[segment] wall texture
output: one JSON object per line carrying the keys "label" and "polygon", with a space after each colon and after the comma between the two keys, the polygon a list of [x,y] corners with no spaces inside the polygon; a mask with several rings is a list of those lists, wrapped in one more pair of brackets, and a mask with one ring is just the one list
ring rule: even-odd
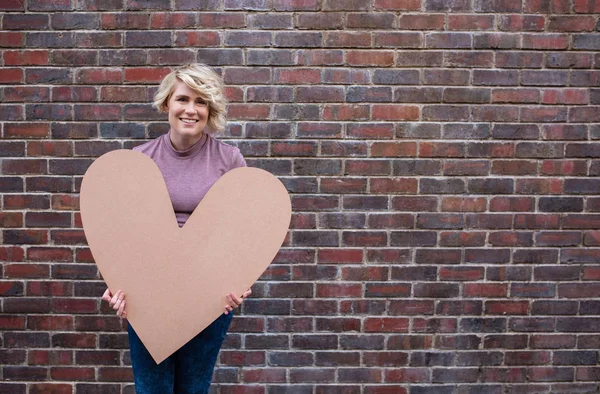
{"label": "wall texture", "polygon": [[598,31],[599,0],[2,0],[0,20],[1,234],[0,394],[134,393],[124,325],[99,299],[104,287],[83,236],[78,209],[78,191],[82,175],[95,157],[113,149],[128,148],[167,131],[166,120],[148,105],[157,83],[172,66],[197,60],[217,67],[228,86],[230,127],[223,138],[241,148],[249,163],[278,175],[291,192],[295,212],[288,240],[235,321],[215,372],[214,394],[407,394],[598,393],[600,330],[600,126],[600,35]]}

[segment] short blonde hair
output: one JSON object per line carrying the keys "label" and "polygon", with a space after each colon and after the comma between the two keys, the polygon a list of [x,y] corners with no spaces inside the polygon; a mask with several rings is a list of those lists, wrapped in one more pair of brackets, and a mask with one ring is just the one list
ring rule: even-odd
{"label": "short blonde hair", "polygon": [[209,131],[220,131],[224,130],[227,122],[225,109],[227,102],[225,97],[222,79],[209,67],[203,64],[197,63],[193,63],[177,67],[163,79],[154,97],[153,106],[161,112],[166,112],[168,109],[168,102],[172,95],[177,78],[198,93],[200,97],[206,101],[209,111],[209,116],[207,124]]}

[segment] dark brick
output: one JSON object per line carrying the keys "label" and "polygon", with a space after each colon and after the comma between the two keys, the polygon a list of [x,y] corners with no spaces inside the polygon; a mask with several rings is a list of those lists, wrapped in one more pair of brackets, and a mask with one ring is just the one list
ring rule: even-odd
{"label": "dark brick", "polygon": [[514,181],[511,179],[469,179],[468,184],[468,190],[470,193],[483,194],[510,194],[514,192]]}
{"label": "dark brick", "polygon": [[471,11],[471,2],[467,0],[452,0],[448,1],[440,0],[426,0],[425,5],[427,11],[435,11],[454,12],[458,12]]}

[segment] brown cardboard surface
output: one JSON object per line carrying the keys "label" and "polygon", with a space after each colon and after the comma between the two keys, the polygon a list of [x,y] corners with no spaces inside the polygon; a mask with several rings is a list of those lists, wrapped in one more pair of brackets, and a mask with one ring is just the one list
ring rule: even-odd
{"label": "brown cardboard surface", "polygon": [[81,188],[80,205],[84,231],[95,260],[109,288],[114,292],[121,288],[126,294],[128,320],[158,364],[200,332],[222,313],[226,304],[225,294],[232,292],[240,295],[255,282],[272,261],[286,236],[291,216],[291,203],[285,188],[278,179],[266,171],[255,168],[238,168],[228,172],[214,184],[183,227],[178,227],[165,183],[159,169],[150,158],[139,152],[127,150],[116,150],[101,156],[89,168],[84,177]]}

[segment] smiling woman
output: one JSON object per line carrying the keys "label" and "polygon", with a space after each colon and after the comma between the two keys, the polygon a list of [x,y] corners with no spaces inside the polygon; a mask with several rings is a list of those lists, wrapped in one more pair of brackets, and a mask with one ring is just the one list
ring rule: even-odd
{"label": "smiling woman", "polygon": [[[163,175],[178,223],[182,227],[201,200],[215,182],[227,171],[247,165],[239,150],[210,136],[209,132],[224,130],[226,122],[225,109],[226,105],[221,78],[212,70],[203,64],[190,64],[175,69],[163,79],[154,99],[154,105],[159,111],[167,112],[170,129],[168,133],[135,148],[153,159]],[[199,334],[161,363],[156,364],[132,327],[128,324],[128,329],[132,364],[137,394],[164,393],[204,394],[208,393],[217,356],[232,319],[233,312],[252,291],[248,290],[241,296],[231,293],[224,295],[227,301],[222,315]],[[103,297],[120,316],[126,317],[126,302],[124,292],[120,290],[112,291],[108,288]],[[148,297],[155,297],[150,288]]]}
{"label": "smiling woman", "polygon": [[180,151],[187,150],[198,142],[202,136],[203,131],[206,127],[209,115],[209,109],[205,100],[195,91],[181,81],[176,81],[173,93],[168,102],[168,116],[171,127],[170,135],[170,139],[175,149]]}
{"label": "smiling woman", "polygon": [[[198,142],[203,132],[212,132],[224,130],[226,123],[226,116],[225,111],[226,103],[221,78],[207,66],[199,64],[190,64],[176,69],[163,79],[154,98],[154,105],[160,112],[168,112],[171,131],[178,135],[171,136],[171,141],[178,150],[184,150]],[[185,145],[179,146],[180,142]]]}

